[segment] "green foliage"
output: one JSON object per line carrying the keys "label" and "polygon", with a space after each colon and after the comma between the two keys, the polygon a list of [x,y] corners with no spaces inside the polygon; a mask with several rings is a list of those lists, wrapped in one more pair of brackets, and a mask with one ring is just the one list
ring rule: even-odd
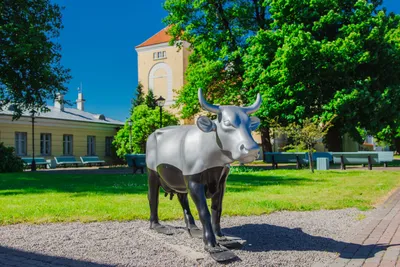
{"label": "green foliage", "polygon": [[[116,148],[116,153],[120,158],[124,158],[125,154],[136,153],[145,153],[146,149],[146,142],[149,135],[156,130],[160,128],[160,108],[158,107],[154,109],[151,108],[146,105],[138,105],[134,110],[130,118],[126,122],[123,128],[118,131],[114,139],[113,144]],[[167,111],[163,109],[162,116],[163,127],[174,125],[178,125],[178,119],[174,115]],[[133,121],[132,122],[132,127],[129,126],[129,120]],[[132,128],[131,135],[130,134],[130,128]],[[130,135],[132,140],[130,143]]]}
{"label": "green foliage", "polygon": [[372,135],[380,134],[382,139],[389,140],[399,133],[400,95],[400,16],[388,13],[378,6],[383,2],[379,0],[319,0],[309,1],[275,0],[253,1],[248,0],[192,1],[166,0],[164,6],[169,14],[164,20],[170,26],[169,33],[174,37],[171,42],[186,41],[190,43],[193,51],[186,74],[187,83],[179,92],[177,105],[182,107],[183,117],[190,117],[200,110],[196,93],[198,88],[202,87],[212,102],[223,104],[247,104],[253,101],[259,91],[263,97],[263,105],[256,115],[261,119],[261,132],[268,133],[269,119],[278,116],[281,124],[287,125],[293,122],[300,124],[306,118],[322,118],[325,122],[335,117],[330,133],[335,133],[338,138],[345,133],[349,133],[354,140],[363,141],[357,128],[364,128]]}
{"label": "green foliage", "polygon": [[149,108],[154,109],[155,109],[157,105],[156,106],[155,98],[154,94],[152,90],[149,90],[145,98],[145,101],[144,102]]}
{"label": "green foliage", "polygon": [[255,92],[263,92],[264,104],[258,115],[263,119],[279,116],[280,122],[286,125],[292,122],[299,122],[307,117],[321,117],[327,121],[336,116],[333,123],[340,134],[349,133],[353,139],[361,142],[362,138],[356,128],[363,128],[374,136],[384,128],[395,129],[400,112],[400,33],[399,29],[400,15],[388,14],[378,7],[381,1],[341,1],[333,0],[299,1],[279,0],[269,2],[271,16],[274,20],[268,29],[258,31],[256,35],[248,39],[250,44],[244,59],[246,71],[244,84]]}
{"label": "green foliage", "polygon": [[15,155],[13,147],[6,147],[1,141],[0,146],[0,173],[18,172],[22,172],[23,170],[23,162],[20,158]]}
{"label": "green foliage", "polygon": [[65,93],[67,90],[65,83],[70,79],[69,70],[62,67],[61,62],[61,46],[54,41],[58,38],[60,30],[63,28],[62,23],[61,7],[49,0],[38,0],[34,1],[24,0],[17,1],[13,0],[2,0],[0,3],[0,55],[0,110],[6,105],[10,103],[16,105],[13,117],[18,118],[21,114],[22,110],[45,110],[46,100],[55,98],[57,93]]}
{"label": "green foliage", "polygon": [[145,103],[145,98],[143,90],[143,86],[140,80],[136,88],[135,97],[132,102],[133,102],[132,105],[130,112],[131,115],[134,109],[134,108]]}

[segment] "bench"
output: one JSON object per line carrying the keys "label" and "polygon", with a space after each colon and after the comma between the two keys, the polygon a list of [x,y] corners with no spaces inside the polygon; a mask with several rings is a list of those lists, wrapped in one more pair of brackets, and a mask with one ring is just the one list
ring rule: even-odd
{"label": "bench", "polygon": [[94,165],[98,165],[100,166],[104,164],[105,162],[104,160],[100,160],[98,156],[84,156],[80,157],[80,158],[83,165],[87,165],[91,166]]}
{"label": "bench", "polygon": [[368,169],[372,171],[372,165],[374,164],[378,164],[379,162],[378,156],[378,152],[331,152],[332,154],[333,159],[333,163],[341,165],[341,169],[344,170],[346,169],[346,165],[347,165],[364,164],[362,165],[368,164]]}
{"label": "bench", "polygon": [[62,156],[58,157],[54,157],[56,162],[57,166],[62,165],[60,166],[66,167],[68,165],[73,165],[77,167],[79,166],[77,165],[82,163],[81,162],[76,160],[74,156]]}
{"label": "bench", "polygon": [[385,168],[386,167],[388,162],[393,162],[394,158],[394,154],[393,151],[382,151],[378,152],[378,159],[379,163],[383,163]]}
{"label": "bench", "polygon": [[128,166],[133,168],[133,172],[134,174],[136,173],[138,169],[140,169],[142,174],[144,173],[144,169],[146,166],[146,155],[144,154],[126,154],[125,156]]}
{"label": "bench", "polygon": [[[35,157],[35,163],[37,167],[41,167],[46,168],[48,166],[48,162],[42,157]],[[30,167],[32,164],[33,158],[31,157],[23,157],[21,158],[25,166],[26,167]]]}
{"label": "bench", "polygon": [[278,168],[278,163],[296,163],[296,168],[299,169],[305,162],[305,152],[265,152],[264,155],[264,162],[268,163],[272,163],[272,165],[273,169]]}

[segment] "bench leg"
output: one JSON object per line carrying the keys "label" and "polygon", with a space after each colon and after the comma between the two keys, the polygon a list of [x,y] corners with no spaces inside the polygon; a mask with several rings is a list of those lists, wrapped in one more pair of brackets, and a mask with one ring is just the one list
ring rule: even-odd
{"label": "bench leg", "polygon": [[368,169],[371,170],[372,170],[372,163],[371,156],[368,156]]}
{"label": "bench leg", "polygon": [[384,162],[384,167],[386,168],[388,166],[387,162]]}
{"label": "bench leg", "polygon": [[300,169],[301,168],[300,165],[300,161],[298,156],[296,156],[296,169]]}
{"label": "bench leg", "polygon": [[272,167],[273,169],[277,168],[274,157],[274,155],[272,155]]}
{"label": "bench leg", "polygon": [[342,170],[346,170],[346,168],[344,162],[344,157],[345,156],[341,155],[341,168]]}
{"label": "bench leg", "polygon": [[141,167],[141,173],[144,174],[144,167]]}

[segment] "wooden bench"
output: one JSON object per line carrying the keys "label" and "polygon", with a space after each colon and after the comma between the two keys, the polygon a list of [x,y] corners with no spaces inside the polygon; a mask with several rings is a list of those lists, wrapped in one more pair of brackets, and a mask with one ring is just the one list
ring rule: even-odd
{"label": "wooden bench", "polygon": [[104,164],[105,162],[104,160],[100,160],[98,156],[84,156],[80,157],[80,158],[83,165],[90,165],[88,166],[96,165],[100,166]]}
{"label": "wooden bench", "polygon": [[144,173],[144,169],[146,166],[146,155],[144,154],[126,154],[125,156],[128,166],[133,168],[133,172],[134,174],[136,173],[138,169],[140,169],[142,174]]}
{"label": "wooden bench", "polygon": [[331,152],[332,154],[333,159],[333,163],[341,165],[341,169],[344,170],[346,169],[346,165],[350,165],[363,164],[363,165],[368,164],[368,169],[372,171],[372,166],[373,164],[377,164],[379,163],[378,152]]}
{"label": "wooden bench", "polygon": [[77,165],[82,163],[81,162],[76,160],[74,156],[62,156],[58,157],[54,157],[56,162],[57,166],[62,165],[60,166],[66,167],[68,165],[73,165],[77,167],[79,166]]}
{"label": "wooden bench", "polygon": [[278,163],[296,163],[296,168],[299,169],[305,162],[305,152],[265,152],[264,155],[264,162],[268,163],[272,163],[272,165],[273,169],[278,168]]}
{"label": "wooden bench", "polygon": [[[35,157],[35,163],[37,167],[41,167],[44,168],[48,167],[48,163],[49,164],[45,159],[46,158],[40,157]],[[21,157],[21,158],[24,163],[25,167],[30,167],[32,164],[33,158],[31,157]]]}
{"label": "wooden bench", "polygon": [[392,151],[379,151],[378,154],[378,159],[379,163],[383,163],[385,168],[386,167],[388,162],[393,162],[394,158],[394,152]]}

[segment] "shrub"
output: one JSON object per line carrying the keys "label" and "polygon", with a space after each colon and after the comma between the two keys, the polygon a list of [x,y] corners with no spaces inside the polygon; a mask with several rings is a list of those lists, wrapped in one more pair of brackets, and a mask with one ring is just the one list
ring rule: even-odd
{"label": "shrub", "polygon": [[23,161],[19,157],[15,155],[13,147],[7,147],[2,143],[0,143],[0,173],[15,172],[22,172],[23,170]]}

